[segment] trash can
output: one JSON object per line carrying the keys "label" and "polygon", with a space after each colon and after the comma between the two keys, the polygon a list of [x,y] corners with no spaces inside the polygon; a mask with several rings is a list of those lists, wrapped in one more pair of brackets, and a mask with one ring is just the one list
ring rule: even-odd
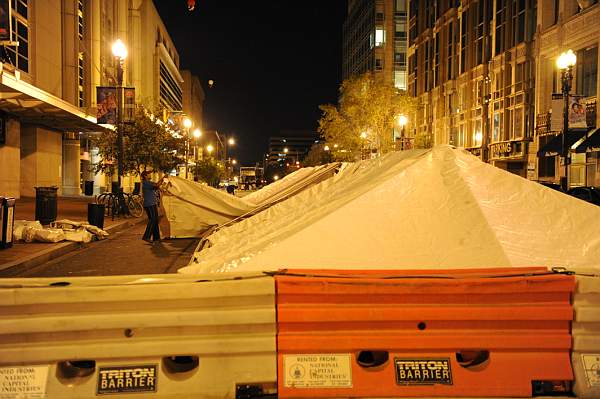
{"label": "trash can", "polygon": [[91,181],[85,181],[84,184],[84,194],[87,196],[92,196],[93,194],[93,188],[94,182],[93,180]]}
{"label": "trash can", "polygon": [[0,197],[0,248],[4,249],[12,247],[13,241],[14,209],[15,205],[15,198],[10,198]]}
{"label": "trash can", "polygon": [[112,193],[118,193],[120,191],[119,187],[119,183],[117,182],[111,182],[111,189]]}
{"label": "trash can", "polygon": [[36,191],[35,219],[39,221],[42,225],[47,225],[56,220],[57,214],[57,193],[58,187],[53,186],[51,187],[35,187]]}
{"label": "trash can", "polygon": [[88,223],[98,227],[103,230],[104,220],[105,205],[101,204],[89,203],[88,206]]}

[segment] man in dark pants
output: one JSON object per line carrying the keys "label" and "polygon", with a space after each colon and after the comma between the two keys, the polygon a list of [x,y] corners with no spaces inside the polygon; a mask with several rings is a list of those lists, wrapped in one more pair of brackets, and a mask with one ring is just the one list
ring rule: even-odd
{"label": "man in dark pants", "polygon": [[149,179],[150,172],[144,171],[141,175],[142,183],[143,205],[148,217],[148,222],[142,239],[147,242],[152,243],[160,241],[160,235],[158,221],[158,211],[156,191],[158,188],[158,184],[151,181]]}

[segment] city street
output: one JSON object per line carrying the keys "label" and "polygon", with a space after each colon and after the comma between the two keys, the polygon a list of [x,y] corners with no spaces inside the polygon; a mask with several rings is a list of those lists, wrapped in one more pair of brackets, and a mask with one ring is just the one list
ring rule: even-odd
{"label": "city street", "polygon": [[138,223],[130,228],[115,234],[103,241],[93,242],[49,262],[33,267],[16,267],[0,271],[0,277],[46,277],[77,276],[97,276],[143,274],[177,273],[177,269],[187,264],[197,244],[198,239],[173,239],[154,244],[150,244],[141,240],[142,235],[145,228],[145,223]]}

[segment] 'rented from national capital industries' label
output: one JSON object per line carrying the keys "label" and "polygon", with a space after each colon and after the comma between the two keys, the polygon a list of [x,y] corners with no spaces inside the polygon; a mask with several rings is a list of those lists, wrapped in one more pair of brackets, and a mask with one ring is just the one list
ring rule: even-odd
{"label": "'rented from national capital industries' label", "polygon": [[157,386],[157,365],[141,365],[139,366],[126,366],[104,367],[99,368],[98,376],[97,395],[108,394],[115,394],[145,392],[156,392]]}
{"label": "'rented from national capital industries' label", "polygon": [[396,381],[397,385],[432,385],[436,384],[453,385],[450,358],[394,358]]}

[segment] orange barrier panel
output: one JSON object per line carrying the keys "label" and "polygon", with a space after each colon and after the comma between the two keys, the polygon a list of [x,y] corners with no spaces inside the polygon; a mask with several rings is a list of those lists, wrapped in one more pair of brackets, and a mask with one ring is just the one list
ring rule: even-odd
{"label": "orange barrier panel", "polygon": [[280,398],[321,397],[392,397],[457,396],[472,397],[525,396],[568,390],[573,377],[569,353],[571,345],[570,324],[574,313],[569,299],[575,285],[574,277],[549,273],[545,268],[428,271],[382,271],[288,270],[276,275],[278,332],[278,394]]}

